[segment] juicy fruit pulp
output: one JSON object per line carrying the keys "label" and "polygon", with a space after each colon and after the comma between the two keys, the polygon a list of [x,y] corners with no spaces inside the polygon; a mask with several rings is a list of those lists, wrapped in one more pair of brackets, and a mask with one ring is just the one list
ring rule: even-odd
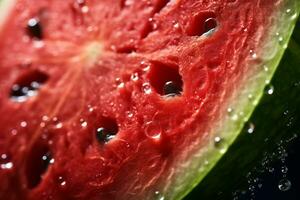
{"label": "juicy fruit pulp", "polygon": [[181,195],[188,183],[178,185],[182,176],[183,183],[188,180],[184,174],[199,174],[188,169],[192,162],[205,158],[203,150],[223,151],[224,140],[218,136],[217,129],[227,115],[228,107],[233,99],[237,98],[243,85],[261,70],[262,58],[257,59],[258,49],[262,48],[273,25],[272,18],[281,8],[283,2],[279,0],[213,1],[124,0],[116,1],[79,0],[51,1],[41,0],[33,3],[29,0],[18,0],[0,32],[0,112],[1,116],[0,151],[2,157],[0,174],[1,180],[0,197],[4,199],[109,199],[172,199]]}

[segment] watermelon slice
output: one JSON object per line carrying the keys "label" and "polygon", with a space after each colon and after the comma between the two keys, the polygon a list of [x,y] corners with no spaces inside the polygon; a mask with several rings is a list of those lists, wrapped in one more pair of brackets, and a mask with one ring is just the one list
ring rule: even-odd
{"label": "watermelon slice", "polygon": [[0,4],[0,128],[1,180],[0,195],[1,199],[158,199],[181,199],[198,184],[232,144],[257,104],[277,65],[287,45],[300,9],[300,1],[276,0],[221,0],[215,1],[189,0],[118,0],[97,1],[93,0],[40,0],[33,3],[29,0],[2,0]]}

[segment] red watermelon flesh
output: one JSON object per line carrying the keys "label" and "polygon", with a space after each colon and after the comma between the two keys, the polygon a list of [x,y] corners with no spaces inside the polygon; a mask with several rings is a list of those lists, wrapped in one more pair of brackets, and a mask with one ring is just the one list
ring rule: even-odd
{"label": "red watermelon flesh", "polygon": [[[220,152],[212,161],[223,153],[225,146],[230,143],[220,130],[240,127],[239,119],[230,107],[240,100],[245,108],[245,119],[251,111],[255,102],[242,100],[245,95],[244,86],[256,81],[257,74],[263,73],[263,65],[266,61],[261,52],[268,42],[270,33],[277,24],[276,18],[285,8],[286,1],[280,0],[95,0],[20,0],[11,2],[12,9],[0,25],[0,148],[1,160],[0,181],[0,199],[99,199],[103,200],[150,199],[180,199],[201,172],[193,169],[207,164],[205,160],[210,152]],[[248,86],[260,91],[263,86]],[[269,77],[272,73],[262,77]]]}

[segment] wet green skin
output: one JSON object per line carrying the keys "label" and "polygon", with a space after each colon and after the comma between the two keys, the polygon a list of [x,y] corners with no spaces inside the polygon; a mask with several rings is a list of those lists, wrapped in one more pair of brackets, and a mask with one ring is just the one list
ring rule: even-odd
{"label": "wet green skin", "polygon": [[[237,189],[243,188],[247,189],[248,184],[246,176],[249,172],[253,172],[254,167],[259,169],[264,158],[264,153],[269,155],[277,149],[279,141],[289,141],[296,136],[300,137],[300,95],[300,21],[299,19],[297,25],[284,56],[271,82],[274,87],[274,93],[271,95],[265,94],[259,104],[256,108],[249,121],[256,125],[253,134],[247,133],[248,126],[246,125],[244,129],[237,139],[218,163],[203,180],[184,200],[212,199],[216,200],[233,199],[232,193]],[[283,113],[288,110],[288,114]],[[257,171],[253,173],[261,173]],[[292,141],[287,144],[292,144]]]}

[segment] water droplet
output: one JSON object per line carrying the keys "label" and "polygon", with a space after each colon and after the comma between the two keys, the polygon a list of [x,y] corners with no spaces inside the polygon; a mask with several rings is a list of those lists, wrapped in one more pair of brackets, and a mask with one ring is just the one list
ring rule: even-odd
{"label": "water droplet", "polygon": [[155,191],[154,195],[155,193],[155,199],[160,200],[165,200],[165,198],[159,191]]}
{"label": "water droplet", "polygon": [[180,26],[178,22],[173,22],[173,26],[175,29],[179,29],[180,27]]}
{"label": "water droplet", "polygon": [[159,140],[161,138],[162,130],[160,125],[157,121],[157,123],[153,121],[152,121],[145,123],[145,135],[150,138],[157,140]]}
{"label": "water droplet", "polygon": [[217,135],[214,139],[214,146],[219,149],[220,149],[220,153],[222,153],[222,154],[226,152],[226,150],[224,144],[224,139],[218,136]]}
{"label": "water droplet", "polygon": [[120,88],[124,88],[125,87],[125,83],[123,82],[121,83],[116,87]]}
{"label": "water droplet", "polygon": [[15,136],[16,134],[17,136],[18,132],[16,129],[12,129],[14,130],[11,130],[11,135]]}
{"label": "water droplet", "polygon": [[269,68],[265,65],[264,64],[263,68],[265,72],[268,72],[269,70]]}
{"label": "water droplet", "polygon": [[24,128],[28,126],[26,125],[28,125],[26,121],[22,121],[20,124],[21,127]]}
{"label": "water droplet", "polygon": [[63,123],[59,121],[61,120],[58,119],[58,117],[53,117],[52,120],[52,122],[54,126],[54,128],[59,129],[63,127]]}
{"label": "water droplet", "polygon": [[126,112],[128,118],[132,118],[133,117],[133,113],[129,111]]}
{"label": "water droplet", "polygon": [[0,161],[1,165],[1,169],[7,170],[12,168],[13,166],[13,164],[10,160],[8,155],[4,153],[5,154],[1,154]]}
{"label": "water droplet", "polygon": [[87,6],[83,6],[81,9],[82,13],[88,13],[89,9],[89,7]]}
{"label": "water droplet", "polygon": [[148,65],[145,61],[141,61],[141,65],[144,72],[148,72],[150,69],[151,68],[149,64]]}
{"label": "water droplet", "polygon": [[2,160],[6,160],[8,158],[7,154],[1,154],[1,158]]}
{"label": "water droplet", "polygon": [[231,120],[236,121],[240,118],[239,117],[237,114],[233,114],[231,117]]}
{"label": "water droplet", "polygon": [[269,95],[272,95],[274,92],[274,86],[270,85],[267,85],[265,89],[265,93]]}
{"label": "water droplet", "polygon": [[282,36],[281,35],[278,39],[279,44],[282,44],[284,40]]}
{"label": "water droplet", "polygon": [[88,124],[84,119],[80,119],[80,121],[81,127],[86,128]]}
{"label": "water droplet", "polygon": [[55,160],[52,156],[50,152],[45,153],[44,156],[43,154],[41,158],[42,162],[42,165],[46,168],[47,168],[49,164],[53,164],[55,161]]}
{"label": "water droplet", "polygon": [[219,145],[221,143],[222,139],[222,138],[218,136],[214,138],[215,145]]}
{"label": "water droplet", "polygon": [[290,19],[293,20],[297,19],[297,15],[298,17],[297,13],[296,13],[292,15]]}
{"label": "water droplet", "polygon": [[43,38],[43,33],[41,24],[39,19],[37,18],[32,18],[28,20],[27,25],[27,31],[30,36],[40,40],[41,39]]}
{"label": "water droplet", "polygon": [[60,122],[56,124],[55,127],[57,129],[61,129],[63,127],[63,123]]}
{"label": "water droplet", "polygon": [[269,167],[268,170],[269,173],[272,173],[276,170],[272,167]]}
{"label": "water droplet", "polygon": [[248,98],[250,101],[253,100],[253,95],[252,94],[248,94]]}
{"label": "water droplet", "polygon": [[142,91],[143,90],[145,94],[151,94],[152,92],[152,91],[151,87],[149,83],[144,83],[142,87]]}
{"label": "water droplet", "polygon": [[181,94],[182,90],[183,89],[179,87],[176,83],[172,81],[167,81],[169,82],[166,82],[163,88],[163,94],[168,97],[173,97]]}
{"label": "water droplet", "polygon": [[248,126],[247,131],[250,135],[251,134],[253,133],[255,129],[255,125],[253,123],[249,123]]}
{"label": "water droplet", "polygon": [[119,78],[116,78],[115,81],[117,88],[124,88],[125,87],[125,83]]}
{"label": "water droplet", "polygon": [[22,102],[26,100],[28,96],[29,97],[37,95],[36,94],[35,90],[33,90],[33,89],[26,86],[21,86],[17,84],[13,85],[13,86],[11,90],[11,95],[13,99],[14,100],[18,102]]}
{"label": "water droplet", "polygon": [[89,12],[89,8],[86,4],[86,1],[84,0],[77,0],[74,5],[74,9],[80,11],[84,14],[88,13]]}
{"label": "water droplet", "polygon": [[154,19],[153,18],[149,18],[148,22],[149,20],[149,22],[152,26],[152,30],[157,30],[158,26],[158,25]]}
{"label": "water droplet", "polygon": [[13,163],[11,162],[6,162],[8,163],[1,164],[1,169],[8,170],[8,169],[12,169],[13,167]]}
{"label": "water droplet", "polygon": [[288,171],[288,167],[286,166],[282,166],[281,171],[282,173],[286,174]]}
{"label": "water droplet", "polygon": [[287,10],[286,8],[286,13],[289,17],[290,15],[290,19],[292,20],[295,20],[297,17],[297,13],[295,13],[292,9],[288,8]]}
{"label": "water droplet", "polygon": [[233,109],[231,108],[227,108],[227,112],[230,116],[233,112]]}
{"label": "water droplet", "polygon": [[43,121],[45,122],[49,121],[49,117],[46,115],[45,114],[42,118]]}
{"label": "water droplet", "polygon": [[136,72],[131,75],[131,80],[136,81],[140,80],[139,79],[139,74]]}
{"label": "water droplet", "polygon": [[65,187],[66,186],[66,182],[62,176],[59,176],[58,178],[58,182],[60,186]]}
{"label": "water droplet", "polygon": [[88,105],[88,112],[92,113],[93,112],[95,108],[91,105]]}
{"label": "water droplet", "polygon": [[252,59],[257,59],[258,56],[257,55],[254,51],[255,50],[250,50],[250,55]]}
{"label": "water droplet", "polygon": [[278,186],[279,190],[284,192],[285,191],[291,190],[290,189],[292,184],[291,183],[288,179],[284,178],[285,179],[280,180],[278,184]]}

